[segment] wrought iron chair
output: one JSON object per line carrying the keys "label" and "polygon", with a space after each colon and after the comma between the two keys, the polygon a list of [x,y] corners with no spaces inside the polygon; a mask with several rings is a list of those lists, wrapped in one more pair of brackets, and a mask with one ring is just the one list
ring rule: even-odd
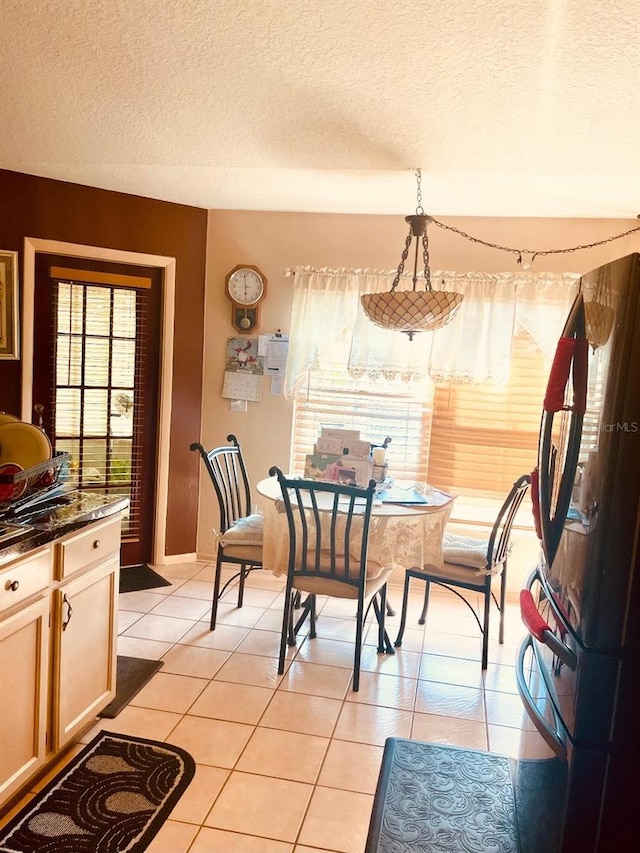
{"label": "wrought iron chair", "polygon": [[[430,584],[435,583],[453,592],[470,608],[482,634],[482,670],[486,669],[488,660],[489,621],[492,597],[500,613],[499,643],[504,643],[504,611],[507,575],[507,564],[510,547],[510,538],[513,521],[530,485],[530,475],[523,475],[514,483],[497,516],[488,540],[473,539],[446,535],[443,543],[444,563],[442,569],[427,565],[421,568],[406,569],[400,627],[395,643],[396,647],[401,647],[406,621],[410,579],[415,578],[426,582],[423,608],[418,624],[425,624],[429,598]],[[472,605],[455,587],[476,592],[483,596],[483,618],[482,623]],[[500,575],[500,592],[498,601],[491,588],[493,577]]]}
{"label": "wrought iron chair", "polygon": [[[296,645],[296,636],[308,615],[310,622],[309,638],[316,638],[316,596],[321,595],[356,600],[357,604],[353,680],[353,690],[358,692],[363,628],[371,605],[378,621],[378,652],[394,653],[393,647],[385,631],[386,585],[392,570],[367,559],[368,542],[373,498],[375,494],[375,481],[371,480],[367,488],[326,482],[285,477],[280,469],[274,465],[268,474],[278,477],[282,492],[282,506],[287,517],[289,537],[289,553],[278,672],[283,674],[287,641],[290,646]],[[294,626],[294,599],[298,593],[306,594],[301,614]]]}
{"label": "wrought iron chair", "polygon": [[[207,451],[200,443],[191,443],[190,450],[199,452],[213,484],[219,505],[220,520],[210,626],[211,630],[215,629],[219,599],[230,585],[239,577],[237,607],[242,607],[244,594],[245,580],[250,571],[262,568],[262,516],[251,514],[251,492],[245,464],[239,443],[235,435],[231,434],[226,437],[230,444]],[[223,562],[241,566],[239,571],[225,582],[224,587],[220,588]]]}

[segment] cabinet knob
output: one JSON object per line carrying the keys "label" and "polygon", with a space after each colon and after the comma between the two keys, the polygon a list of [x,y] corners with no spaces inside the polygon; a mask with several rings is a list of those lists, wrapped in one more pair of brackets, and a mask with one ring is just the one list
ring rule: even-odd
{"label": "cabinet knob", "polygon": [[99,539],[95,539],[93,543],[93,547],[94,549],[98,549],[99,548],[101,543]]}
{"label": "cabinet knob", "polygon": [[20,584],[18,580],[10,581],[12,580],[7,580],[5,585],[5,589],[9,591],[9,590],[15,592],[19,589]]}

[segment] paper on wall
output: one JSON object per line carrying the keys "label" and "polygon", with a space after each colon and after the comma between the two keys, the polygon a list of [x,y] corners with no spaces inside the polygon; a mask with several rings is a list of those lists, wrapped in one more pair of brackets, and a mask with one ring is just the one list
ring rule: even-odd
{"label": "paper on wall", "polygon": [[237,400],[246,400],[256,402],[260,401],[262,396],[262,385],[263,379],[262,374],[245,373],[236,371],[225,371],[222,397]]}

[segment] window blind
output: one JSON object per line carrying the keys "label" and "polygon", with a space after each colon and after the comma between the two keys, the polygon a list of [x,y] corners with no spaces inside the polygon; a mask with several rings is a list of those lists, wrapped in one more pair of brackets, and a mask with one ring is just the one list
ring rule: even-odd
{"label": "window blind", "polygon": [[70,474],[72,482],[82,489],[129,496],[130,505],[123,521],[123,540],[136,539],[139,533],[141,508],[138,487],[142,473],[139,445],[135,435],[144,415],[141,385],[145,370],[144,351],[148,290],[145,286],[134,289],[119,283],[114,287],[89,284],[75,281],[54,281],[54,335],[55,347],[53,393],[51,404],[55,450],[70,453]]}
{"label": "window blind", "polygon": [[426,480],[431,420],[433,387],[430,382],[418,387],[406,383],[362,378],[355,379],[347,372],[349,338],[346,330],[326,348],[314,369],[309,371],[306,396],[295,401],[291,464],[291,471],[301,473],[304,469],[305,454],[311,453],[323,426],[356,429],[360,430],[361,438],[378,445],[389,435],[392,440],[387,452],[389,468],[395,478],[420,482]]}
{"label": "window blind", "polygon": [[516,479],[522,474],[531,472],[537,461],[537,448],[543,400],[549,369],[542,354],[535,349],[528,335],[523,333],[514,337],[509,381],[502,386],[447,383],[436,385],[428,473],[428,483],[458,495],[503,499]]}

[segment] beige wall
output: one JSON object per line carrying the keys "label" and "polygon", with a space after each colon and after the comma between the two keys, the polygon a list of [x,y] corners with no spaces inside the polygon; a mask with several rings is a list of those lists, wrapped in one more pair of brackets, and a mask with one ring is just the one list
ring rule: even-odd
{"label": "beige wall", "polygon": [[[297,265],[391,269],[396,269],[408,229],[401,216],[383,216],[210,211],[208,228],[202,442],[207,448],[223,443],[228,433],[235,433],[242,444],[253,484],[265,477],[271,464],[288,468],[292,407],[283,397],[270,396],[266,378],[261,403],[247,403],[247,413],[230,412],[229,400],[221,398],[226,340],[235,333],[230,323],[231,305],[225,294],[225,274],[238,263],[256,264],[268,278],[267,296],[261,307],[260,333],[289,332],[293,278],[285,278],[284,271]],[[489,219],[445,219],[473,236],[511,247],[539,249],[563,248],[598,241],[637,226],[637,220]],[[514,271],[519,269],[511,255],[478,245],[432,225],[429,229],[431,268],[464,271]],[[640,232],[599,248],[536,259],[533,270],[585,272],[611,260],[640,249]],[[202,477],[199,519],[198,552],[203,558],[214,555],[214,540],[210,529],[218,522],[211,484]]]}

